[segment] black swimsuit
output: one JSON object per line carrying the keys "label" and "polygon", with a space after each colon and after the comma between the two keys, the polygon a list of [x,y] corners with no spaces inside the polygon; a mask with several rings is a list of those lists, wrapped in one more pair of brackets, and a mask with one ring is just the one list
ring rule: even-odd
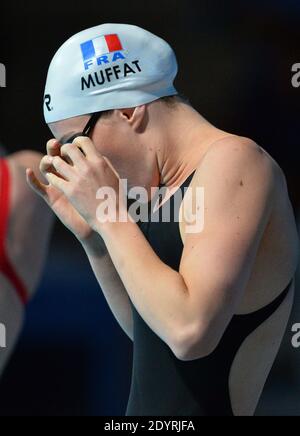
{"label": "black swimsuit", "polygon": [[[236,355],[246,338],[275,312],[286,298],[290,288],[292,281],[277,299],[262,309],[250,314],[234,316],[231,321],[215,351],[207,357],[191,361],[182,361],[177,358],[165,342],[160,339],[147,325],[132,304],[134,324],[134,348],[132,382],[129,400],[125,416],[233,416],[229,388],[229,379],[230,371]],[[178,222],[173,221],[169,222],[138,223],[140,227],[153,249],[163,262],[178,272],[183,249]],[[168,200],[170,204],[171,216],[179,211],[174,209],[174,195]],[[192,174],[181,187],[182,193],[189,185],[194,174]],[[167,206],[165,202],[161,209]]]}

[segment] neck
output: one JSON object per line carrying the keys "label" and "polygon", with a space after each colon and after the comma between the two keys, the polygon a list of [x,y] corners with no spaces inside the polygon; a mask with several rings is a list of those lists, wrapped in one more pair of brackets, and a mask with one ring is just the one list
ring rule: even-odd
{"label": "neck", "polygon": [[179,103],[177,107],[166,111],[164,107],[158,107],[157,122],[160,122],[160,130],[161,134],[158,142],[157,153],[157,163],[160,176],[160,182],[170,188],[179,186],[196,170],[208,147],[215,138],[223,133],[213,126],[191,107],[183,103]]}

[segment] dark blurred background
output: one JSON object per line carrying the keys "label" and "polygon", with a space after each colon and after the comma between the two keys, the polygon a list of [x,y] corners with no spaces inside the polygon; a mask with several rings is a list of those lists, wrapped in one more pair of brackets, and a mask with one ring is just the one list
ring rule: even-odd
{"label": "dark blurred background", "polygon": [[[300,0],[267,0],[235,1],[196,0],[122,1],[106,2],[94,1],[53,1],[40,3],[20,1],[2,2],[0,8],[0,61],[7,66],[7,89],[0,89],[0,140],[11,152],[27,148],[44,151],[49,132],[43,121],[42,109],[43,91],[48,66],[54,53],[65,40],[82,29],[106,22],[121,22],[139,25],[166,39],[176,50],[180,68],[177,86],[191,101],[197,110],[219,128],[253,138],[276,159],[284,170],[288,180],[291,198],[297,215],[300,208],[299,134],[300,106],[300,89],[291,87],[292,65],[300,61]],[[15,355],[0,385],[0,415],[124,415],[130,387],[132,356],[132,344],[116,323],[91,272],[80,247],[58,223],[54,233],[46,271],[37,296],[28,309],[26,325]],[[300,415],[300,350],[291,347],[291,326],[300,320],[300,299],[298,291],[294,312],[280,353],[265,389],[257,415]]]}

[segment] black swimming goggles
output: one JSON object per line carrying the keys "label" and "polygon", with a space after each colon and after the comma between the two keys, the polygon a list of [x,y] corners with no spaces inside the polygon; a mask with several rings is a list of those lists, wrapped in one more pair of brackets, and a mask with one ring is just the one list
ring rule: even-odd
{"label": "black swimming goggles", "polygon": [[73,142],[75,138],[82,136],[89,137],[89,136],[92,132],[96,124],[100,118],[102,114],[102,112],[97,112],[93,114],[92,113],[91,117],[82,132],[75,133],[75,134],[70,137],[67,137],[65,140],[64,137],[61,141],[61,145],[69,144]]}

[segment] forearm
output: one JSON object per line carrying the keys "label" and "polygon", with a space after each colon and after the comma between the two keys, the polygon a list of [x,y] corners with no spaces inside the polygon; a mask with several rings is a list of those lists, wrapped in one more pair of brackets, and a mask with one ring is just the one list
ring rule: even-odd
{"label": "forearm", "polygon": [[184,333],[188,324],[190,301],[188,290],[182,277],[179,273],[169,267],[160,260],[136,224],[131,222],[125,223],[110,223],[104,229],[100,231],[115,267],[118,272],[131,300],[139,313],[145,321],[156,334],[169,345],[173,344],[180,335]]}
{"label": "forearm", "polygon": [[133,342],[133,321],[131,304],[128,295],[120,278],[112,262],[108,252],[101,238],[96,234],[81,243],[86,253],[93,271],[101,288],[108,305],[117,321],[123,330]]}

